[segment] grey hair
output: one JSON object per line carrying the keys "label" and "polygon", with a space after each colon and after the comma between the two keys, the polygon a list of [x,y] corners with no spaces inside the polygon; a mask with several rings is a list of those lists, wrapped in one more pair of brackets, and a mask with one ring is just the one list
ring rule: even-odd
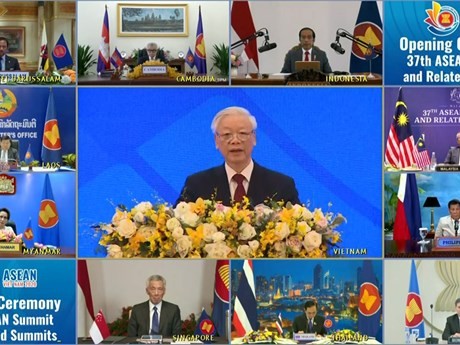
{"label": "grey hair", "polygon": [[150,282],[155,281],[160,281],[162,282],[164,287],[166,287],[166,282],[165,278],[164,278],[160,275],[153,275],[149,277],[146,282],[146,287],[149,287],[150,283]]}
{"label": "grey hair", "polygon": [[157,43],[153,42],[149,42],[148,44],[147,42],[146,48],[150,47],[155,46],[158,48],[158,47]]}
{"label": "grey hair", "polygon": [[252,127],[254,131],[257,129],[257,122],[255,117],[246,109],[242,107],[232,106],[233,107],[228,107],[218,112],[214,117],[211,124],[211,129],[214,135],[216,132],[216,130],[222,118],[228,115],[230,111],[235,111],[239,114],[248,118],[251,123]]}

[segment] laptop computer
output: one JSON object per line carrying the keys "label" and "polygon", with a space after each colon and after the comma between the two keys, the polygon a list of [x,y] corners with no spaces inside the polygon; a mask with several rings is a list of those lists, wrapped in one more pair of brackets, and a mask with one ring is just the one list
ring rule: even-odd
{"label": "laptop computer", "polygon": [[295,71],[298,72],[302,71],[303,70],[308,70],[312,69],[318,71],[320,71],[320,62],[318,61],[295,61]]}

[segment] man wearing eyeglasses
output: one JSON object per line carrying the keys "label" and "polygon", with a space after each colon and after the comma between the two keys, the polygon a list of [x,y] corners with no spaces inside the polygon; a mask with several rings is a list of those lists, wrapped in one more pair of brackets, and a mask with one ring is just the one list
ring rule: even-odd
{"label": "man wearing eyeglasses", "polygon": [[161,335],[164,337],[170,337],[181,334],[181,323],[180,310],[178,306],[169,302],[163,300],[166,288],[166,281],[161,275],[152,275],[147,279],[146,286],[146,292],[149,297],[148,301],[138,304],[133,306],[128,325],[128,337],[140,337],[143,335]]}
{"label": "man wearing eyeglasses", "polygon": [[453,199],[448,202],[449,216],[445,216],[440,218],[435,232],[435,237],[446,237],[460,236],[460,200],[456,199]]}
{"label": "man wearing eyeglasses", "polygon": [[256,135],[257,123],[255,117],[250,114],[248,110],[240,107],[229,107],[218,112],[212,121],[211,128],[214,134],[215,145],[225,160],[224,164],[192,175],[187,178],[178,201],[194,202],[198,198],[209,199],[214,197],[216,201],[220,201],[225,205],[230,205],[236,202],[241,202],[244,196],[248,197],[252,207],[260,204],[269,199],[300,204],[298,194],[293,178],[263,167],[252,160],[252,150],[256,144]]}
{"label": "man wearing eyeglasses", "polygon": [[167,62],[164,51],[162,49],[158,49],[158,45],[157,44],[152,42],[147,44],[145,49],[140,51],[138,59],[138,65],[143,63],[147,61],[151,61],[158,60],[164,63],[168,63]]}

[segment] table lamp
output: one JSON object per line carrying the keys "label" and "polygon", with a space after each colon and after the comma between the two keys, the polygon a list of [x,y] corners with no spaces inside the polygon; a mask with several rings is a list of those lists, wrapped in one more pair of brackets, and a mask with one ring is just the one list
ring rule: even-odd
{"label": "table lamp", "polygon": [[431,208],[431,217],[430,228],[430,232],[433,232],[434,230],[434,208],[436,207],[440,207],[440,204],[437,198],[437,197],[436,197],[431,196],[427,197],[423,205],[424,208]]}

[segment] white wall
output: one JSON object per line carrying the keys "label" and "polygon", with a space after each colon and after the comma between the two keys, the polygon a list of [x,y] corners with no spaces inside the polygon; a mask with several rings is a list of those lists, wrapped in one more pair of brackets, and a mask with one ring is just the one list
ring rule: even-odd
{"label": "white wall", "polygon": [[[330,48],[330,44],[335,41],[336,32],[338,28],[342,28],[352,33],[355,25],[361,1],[299,1],[295,2],[289,1],[251,1],[250,6],[253,19],[256,30],[266,27],[269,32],[270,42],[276,42],[278,48],[259,54],[260,73],[277,73],[281,71],[286,53],[293,47],[299,43],[298,32],[303,27],[310,27],[315,31],[316,35],[315,45],[326,52],[333,71],[349,71],[350,53],[352,42],[343,38],[339,40],[346,51],[344,55],[339,55]],[[262,36],[257,39],[259,47],[263,44],[264,40]],[[236,42],[238,39],[232,30],[232,42]],[[377,2],[381,13],[382,2]],[[239,72],[244,71],[244,65]]]}
{"label": "white wall", "polygon": [[[383,311],[384,317],[384,344],[405,344],[405,310],[410,278],[410,274],[411,260],[386,260],[384,264],[384,307]],[[419,287],[425,322],[425,336],[429,337],[431,330],[430,322],[431,318],[430,313],[430,304],[436,305],[436,300],[442,290],[446,287],[436,271],[435,264],[436,260],[423,260],[416,263]],[[452,300],[452,312],[438,312],[433,309],[433,322],[435,329],[434,334],[441,342],[441,335],[445,325],[446,318],[454,313],[454,300]]]}
{"label": "white wall", "polygon": [[149,300],[145,290],[145,284],[148,277],[154,274],[162,275],[167,281],[166,293],[163,299],[178,305],[181,311],[181,318],[185,320],[192,312],[199,316],[203,306],[210,314],[214,290],[215,260],[170,260],[164,259],[150,260],[145,260],[88,260],[87,262],[95,313],[101,308],[108,322],[112,322],[121,315],[122,307],[131,306]]}
{"label": "white wall", "polygon": [[[219,71],[215,69],[211,71],[212,63],[210,58],[213,52],[213,45],[224,43],[228,46],[229,34],[229,5],[227,1],[205,1],[201,2],[187,1],[174,2],[169,0],[167,4],[188,4],[189,30],[189,37],[117,37],[117,6],[118,2],[110,1],[78,1],[78,45],[90,45],[94,52],[93,56],[97,57],[101,35],[103,19],[105,11],[105,5],[107,5],[108,10],[110,34],[110,45],[111,53],[116,46],[119,51],[125,51],[129,56],[134,49],[144,48],[148,42],[156,42],[160,46],[170,51],[172,57],[176,57],[180,51],[187,53],[189,46],[194,52],[195,46],[197,25],[198,21],[199,5],[201,5],[201,10],[203,27],[206,50],[208,74],[213,74]],[[136,1],[136,4],[151,4],[156,2]],[[93,66],[92,72],[96,73],[96,66]]]}

